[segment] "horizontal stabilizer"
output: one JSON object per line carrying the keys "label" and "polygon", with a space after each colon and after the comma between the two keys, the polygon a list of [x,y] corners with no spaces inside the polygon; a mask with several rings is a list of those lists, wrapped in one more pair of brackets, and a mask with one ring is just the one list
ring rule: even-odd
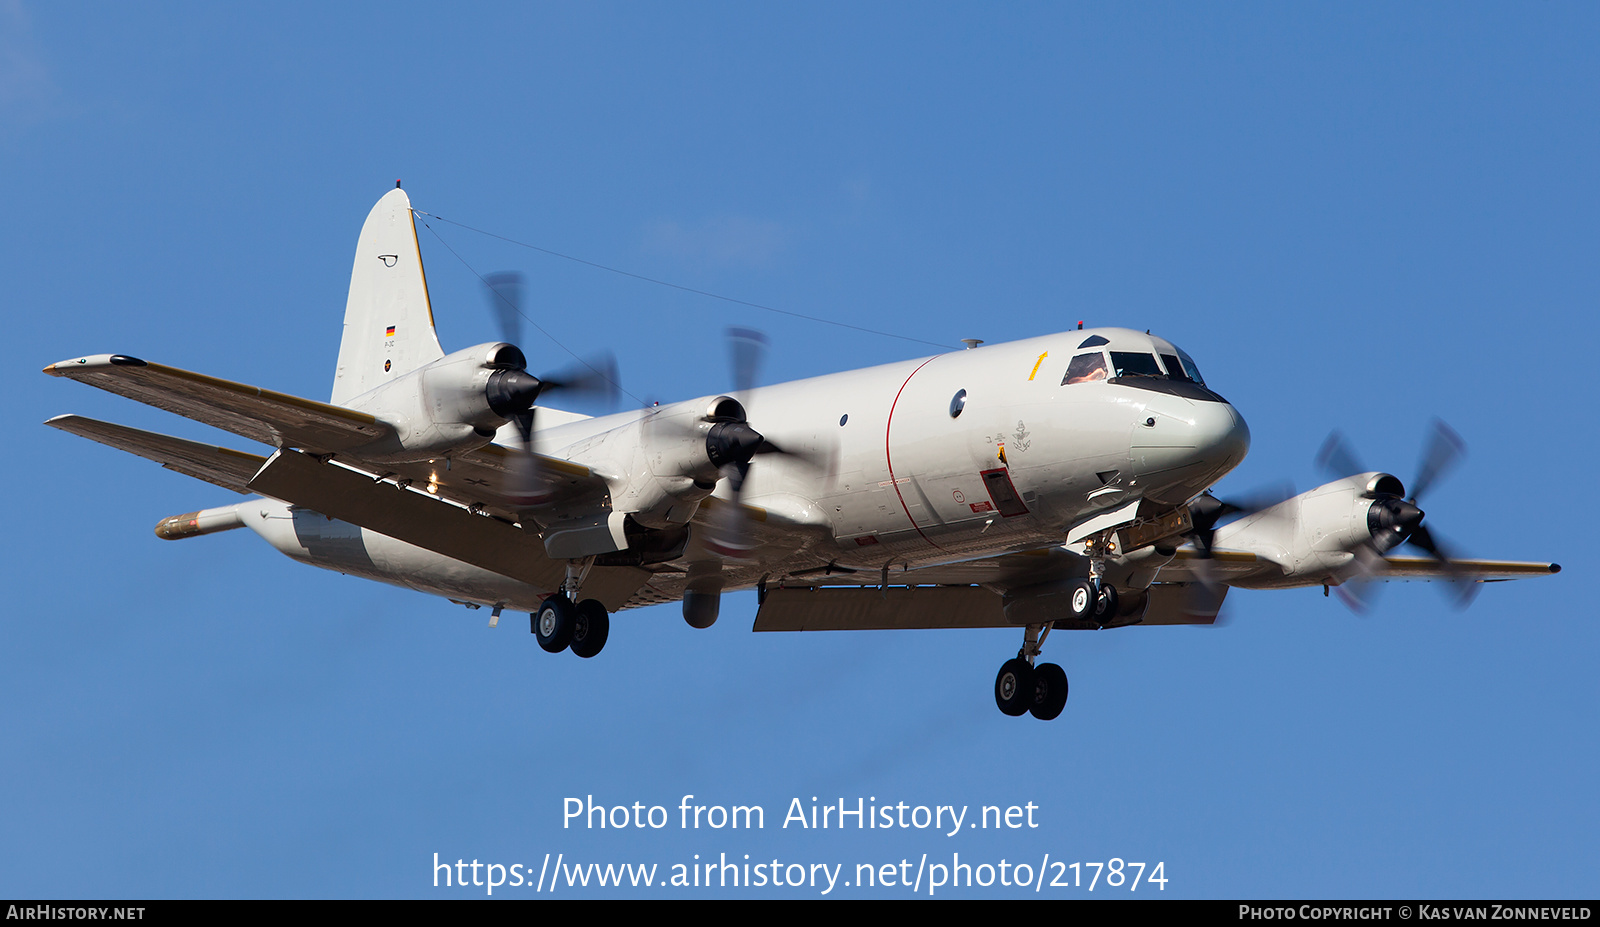
{"label": "horizontal stabilizer", "polygon": [[368,414],[120,355],[103,354],[58,362],[43,369],[46,374],[74,379],[275,447],[297,447],[321,453],[342,451],[360,447],[393,434],[393,427]]}
{"label": "horizontal stabilizer", "polygon": [[266,461],[265,457],[73,415],[62,415],[49,420],[44,424],[154,461],[173,471],[241,493],[249,493],[248,482]]}

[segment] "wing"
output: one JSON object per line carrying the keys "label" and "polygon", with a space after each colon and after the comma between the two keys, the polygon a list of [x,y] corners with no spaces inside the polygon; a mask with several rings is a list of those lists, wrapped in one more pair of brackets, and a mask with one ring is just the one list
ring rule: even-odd
{"label": "wing", "polygon": [[59,362],[43,369],[48,375],[71,378],[275,447],[297,447],[324,453],[359,447],[393,434],[395,429],[368,414],[120,355],[97,355]]}
{"label": "wing", "polygon": [[[1562,569],[1557,563],[1525,562],[1493,560],[1452,560],[1452,564],[1462,572],[1471,576],[1478,582],[1496,582],[1557,573]],[[1395,579],[1448,580],[1456,578],[1455,574],[1444,568],[1439,561],[1428,558],[1386,558],[1387,564],[1386,570],[1387,578]]]}
{"label": "wing", "polygon": [[[1474,559],[1454,559],[1449,567],[1433,558],[1385,557],[1384,566],[1375,580],[1421,580],[1459,581],[1465,576],[1476,582],[1496,582],[1558,573],[1562,569],[1557,563]],[[1246,551],[1217,549],[1207,568],[1216,581],[1242,588],[1282,588],[1321,585],[1329,578],[1323,575],[1297,576],[1289,574],[1277,562]],[[1190,547],[1179,548],[1175,558],[1159,571],[1157,582],[1184,583],[1200,581],[1199,554]]]}
{"label": "wing", "polygon": [[[786,587],[765,592],[753,631],[890,630],[973,628],[1019,628],[1005,618],[1003,594],[983,586],[933,585],[878,589],[855,587]],[[1199,613],[1181,585],[1161,584],[1149,588],[1140,625],[1212,624],[1218,608]],[[1212,603],[1219,608],[1222,598],[1219,594]],[[1056,628],[1070,629],[1064,622],[1056,622]],[[1072,629],[1087,629],[1095,626],[1083,625]]]}
{"label": "wing", "polygon": [[[1044,549],[918,569],[872,572],[827,566],[788,575],[779,586],[763,590],[754,631],[861,630],[1018,627],[1004,616],[1008,597],[1023,596],[1054,581],[1088,575],[1086,560],[1062,547]],[[1246,551],[1218,550],[1203,568],[1198,553],[1187,546],[1157,572],[1156,580],[1144,591],[1142,602],[1130,595],[1117,624],[1165,625],[1213,623],[1229,587],[1257,588],[1320,585],[1324,580],[1288,577],[1277,563]],[[1558,573],[1558,564],[1483,560],[1456,560],[1451,568],[1426,558],[1387,558],[1384,580],[1458,580],[1463,573],[1482,583]],[[1221,587],[1198,597],[1190,588],[1205,580]],[[1059,629],[1078,627],[1056,622]]]}
{"label": "wing", "polygon": [[[545,589],[557,589],[565,577],[565,563],[550,559],[538,537],[500,518],[474,512],[430,493],[383,480],[370,473],[287,448],[269,458],[73,415],[63,415],[47,421],[47,425],[144,457],[172,470],[237,492],[265,495]],[[594,569],[585,591],[617,608],[651,577],[647,571],[623,567],[602,567]]]}
{"label": "wing", "polygon": [[[1087,559],[1061,546],[922,568],[861,571],[831,565],[789,574],[783,581],[760,590],[761,605],[753,628],[757,631],[869,630],[957,628],[1016,628],[1022,625],[1006,619],[1006,603],[1050,586],[1052,582],[1088,576]],[[1108,626],[1131,624],[1160,625],[1213,623],[1226,591],[1211,596],[1205,607],[1198,607],[1183,583],[1157,583],[1140,596],[1127,596],[1124,608]],[[1094,629],[1099,624],[1056,622],[1057,629]]]}
{"label": "wing", "polygon": [[251,492],[247,484],[266,461],[264,457],[220,447],[157,434],[75,415],[63,415],[47,420],[45,424],[154,461],[171,470],[244,494]]}
{"label": "wing", "polygon": [[302,452],[287,449],[276,452],[249,481],[249,489],[388,536],[517,579],[543,589],[556,589],[565,578],[565,564],[550,560],[539,537],[502,520],[453,505],[431,494],[385,484],[358,470],[323,461]]}
{"label": "wing", "polygon": [[[394,427],[370,414],[121,355],[102,354],[63,361],[44,368],[46,374],[74,379],[277,448],[297,448],[319,456],[332,455],[380,478],[404,486],[414,485],[462,506],[520,521],[520,504],[510,491],[515,454],[494,443],[435,464],[426,463],[375,465],[363,460],[359,449],[395,435]],[[83,425],[94,420],[66,417],[71,421],[56,427],[147,457],[132,445],[160,438],[163,457],[151,457],[169,468],[239,491],[235,473],[227,483],[184,469],[176,451],[180,447],[201,448],[205,446],[104,423]],[[582,465],[540,456],[538,471],[549,492],[578,511],[605,496],[606,482]]]}

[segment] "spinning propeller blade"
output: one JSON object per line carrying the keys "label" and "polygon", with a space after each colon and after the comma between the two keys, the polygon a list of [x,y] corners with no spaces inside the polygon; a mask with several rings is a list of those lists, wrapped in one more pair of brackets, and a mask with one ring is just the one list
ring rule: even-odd
{"label": "spinning propeller blade", "polygon": [[[835,467],[832,453],[817,450],[784,448],[766,438],[746,421],[728,421],[715,424],[707,436],[707,451],[711,461],[728,481],[731,505],[718,507],[716,515],[707,527],[706,546],[724,560],[744,560],[754,548],[748,515],[741,504],[743,488],[756,455],[783,455],[831,476]],[[735,394],[742,408],[755,383],[769,343],[765,334],[752,329],[732,327],[727,330],[730,365]]]}
{"label": "spinning propeller blade", "polygon": [[1193,500],[1189,506],[1193,528],[1187,536],[1198,556],[1191,564],[1198,581],[1187,586],[1185,610],[1192,615],[1218,615],[1212,626],[1227,623],[1218,609],[1226,590],[1214,565],[1213,545],[1218,522],[1230,516],[1248,517],[1279,504],[1294,495],[1293,485],[1284,483],[1271,485],[1230,500],[1222,500],[1207,492]]}
{"label": "spinning propeller blade", "polygon": [[[1465,456],[1465,442],[1450,426],[1436,418],[1432,423],[1409,498],[1402,500],[1397,494],[1375,493],[1373,515],[1384,535],[1375,535],[1375,539],[1390,538],[1381,548],[1370,541],[1352,551],[1355,557],[1351,574],[1338,588],[1341,599],[1358,614],[1371,606],[1378,582],[1388,569],[1382,552],[1406,542],[1441,564],[1450,577],[1449,585],[1444,588],[1456,607],[1463,608],[1475,597],[1479,585],[1476,575],[1458,563],[1459,558],[1422,523],[1425,514],[1415,503]],[[1336,431],[1329,436],[1317,458],[1318,465],[1337,479],[1365,471],[1341,434]]]}
{"label": "spinning propeller blade", "polygon": [[[576,363],[556,373],[542,377],[532,376],[524,367],[497,371],[490,380],[490,405],[494,411],[515,423],[522,441],[507,470],[505,493],[518,507],[530,507],[549,500],[549,481],[540,471],[534,445],[536,404],[541,397],[558,393],[580,400],[597,401],[608,408],[615,404],[620,387],[615,358],[608,352]],[[522,304],[525,289],[523,274],[507,271],[488,274],[483,277],[492,314],[496,317],[503,340],[514,346],[520,338],[524,316]]]}

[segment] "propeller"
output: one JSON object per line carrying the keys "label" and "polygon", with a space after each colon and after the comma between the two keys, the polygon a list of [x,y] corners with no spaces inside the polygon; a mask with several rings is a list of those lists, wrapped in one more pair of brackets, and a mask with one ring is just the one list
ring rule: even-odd
{"label": "propeller", "polygon": [[[783,455],[831,477],[834,467],[833,454],[826,451],[782,447],[764,436],[746,421],[741,414],[738,420],[719,421],[706,434],[706,450],[712,464],[729,483],[728,504],[716,506],[705,537],[706,546],[721,559],[735,561],[746,559],[753,548],[748,514],[742,505],[742,492],[753,462],[760,455]],[[755,386],[757,375],[769,344],[767,337],[759,331],[737,327],[726,330],[734,394],[742,411],[749,393]]]}
{"label": "propeller", "polygon": [[[1222,519],[1235,515],[1246,517],[1270,508],[1293,496],[1295,491],[1290,483],[1274,484],[1229,500],[1219,499],[1208,491],[1192,500],[1189,505],[1192,528],[1186,536],[1198,556],[1191,562],[1198,581],[1188,586],[1185,610],[1192,615],[1216,615],[1226,590],[1214,567],[1213,545],[1218,524]],[[1226,623],[1219,616],[1214,625]]]}
{"label": "propeller", "polygon": [[[1372,491],[1374,504],[1369,513],[1369,527],[1374,539],[1352,551],[1355,556],[1353,575],[1338,587],[1341,599],[1358,613],[1368,610],[1376,593],[1374,584],[1388,569],[1382,553],[1407,542],[1440,563],[1452,580],[1445,589],[1457,607],[1466,607],[1476,595],[1479,586],[1474,573],[1459,563],[1460,558],[1423,523],[1425,515],[1417,501],[1465,456],[1465,442],[1450,426],[1438,419],[1433,420],[1409,498],[1401,498],[1399,492]],[[1342,434],[1336,431],[1331,433],[1316,457],[1316,463],[1325,473],[1336,479],[1367,471]]]}
{"label": "propeller", "polygon": [[745,396],[754,386],[755,380],[769,343],[764,333],[753,329],[730,327],[727,331],[730,363],[734,384],[735,398],[743,402]]}
{"label": "propeller", "polygon": [[[505,494],[517,505],[525,507],[548,501],[550,494],[549,482],[542,473],[534,447],[536,403],[542,398],[556,392],[578,400],[597,400],[608,408],[617,402],[619,376],[614,357],[608,352],[580,361],[551,375],[537,376],[527,373],[525,355],[518,348],[510,358],[511,365],[492,374],[486,391],[491,410],[516,424],[522,440],[521,448],[511,459],[506,478]],[[492,314],[496,317],[503,341],[515,346],[521,338],[522,302],[525,289],[523,274],[509,271],[487,274],[484,279]]]}
{"label": "propeller", "polygon": [[516,345],[521,343],[522,304],[525,290],[523,273],[512,271],[501,271],[487,274],[482,278],[486,287],[491,314],[495,318],[503,341]]}

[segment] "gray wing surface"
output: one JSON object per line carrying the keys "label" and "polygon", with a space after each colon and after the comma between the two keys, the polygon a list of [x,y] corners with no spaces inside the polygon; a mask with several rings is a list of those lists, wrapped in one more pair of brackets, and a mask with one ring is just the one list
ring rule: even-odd
{"label": "gray wing surface", "polygon": [[[753,630],[762,631],[864,630],[1017,627],[1005,617],[1004,596],[1039,584],[1086,575],[1083,558],[1058,547],[911,570],[892,569],[887,573],[843,570],[830,566],[785,578],[782,585],[765,591]],[[1202,581],[1199,553],[1185,546],[1159,573],[1146,592],[1147,603],[1137,623],[1143,625],[1213,625],[1229,587],[1321,584],[1305,580],[1287,581],[1279,564],[1246,551],[1217,550],[1204,569],[1219,589],[1199,595],[1191,588]],[[1551,563],[1487,560],[1456,560],[1451,567],[1426,558],[1387,558],[1387,568],[1379,580],[1459,580],[1463,573],[1482,583],[1552,574],[1561,568]]]}
{"label": "gray wing surface", "polygon": [[96,355],[53,364],[43,370],[52,376],[67,377],[275,447],[291,446],[326,452],[362,446],[394,432],[392,427],[365,413],[119,355]]}
{"label": "gray wing surface", "polygon": [[[1028,594],[1029,588],[1087,575],[1086,559],[1058,546],[962,562],[907,570],[851,571],[829,566],[792,575],[765,590],[753,630],[760,631],[879,630],[1020,627],[1005,617],[1005,596],[1010,593]],[[1213,624],[1223,595],[1211,595],[1207,608],[1197,609],[1184,581],[1152,584],[1139,625]],[[1084,623],[1076,628],[1087,629],[1098,626]],[[1058,621],[1057,628],[1066,629],[1070,626]]]}
{"label": "gray wing surface", "polygon": [[249,494],[248,482],[266,461],[266,457],[149,432],[75,415],[62,415],[49,420],[44,424],[154,461],[171,470],[243,494]]}
{"label": "gray wing surface", "polygon": [[[506,491],[514,453],[494,443],[455,457],[442,466],[425,463],[381,465],[363,463],[358,449],[395,433],[391,425],[366,413],[125,356],[105,354],[59,362],[43,369],[46,374],[73,379],[277,448],[296,448],[319,454],[332,454],[380,477],[432,488],[438,497],[520,521],[519,508]],[[585,466],[540,456],[539,474],[551,494],[574,508],[604,497],[608,486]],[[152,458],[170,468],[214,483],[208,468],[192,473],[177,459]],[[74,427],[54,426],[138,454],[138,450]],[[98,433],[108,435],[120,427],[101,422]],[[124,428],[118,440],[129,440],[128,435],[146,433]],[[166,437],[169,450],[187,443]],[[217,483],[237,490],[237,479]]]}
{"label": "gray wing surface", "polygon": [[[565,578],[565,563],[549,559],[540,539],[503,519],[476,513],[434,494],[407,488],[360,470],[331,463],[292,449],[281,449],[270,458],[73,415],[61,415],[45,424],[154,461],[169,469],[240,493],[265,495],[545,589],[557,589]],[[618,610],[653,574],[630,567],[596,567],[585,587],[585,592]]]}
{"label": "gray wing surface", "polygon": [[[427,493],[374,480],[370,474],[321,460],[299,451],[285,449],[275,453],[249,482],[250,489],[414,545],[548,590],[559,588],[566,575],[566,562],[549,559],[539,537],[496,517],[472,512]],[[585,594],[604,602],[609,610],[618,610],[653,574],[633,567],[595,567],[584,586]]]}
{"label": "gray wing surface", "polygon": [[[1458,581],[1464,576],[1478,582],[1497,582],[1552,574],[1561,571],[1556,563],[1476,559],[1451,560],[1451,567],[1431,558],[1384,557],[1385,566],[1380,574],[1372,578],[1377,581],[1418,580]],[[1218,581],[1243,588],[1269,588],[1320,585],[1322,579],[1290,579],[1276,562],[1247,551],[1216,549],[1208,569]],[[1191,547],[1179,548],[1175,558],[1160,570],[1157,581],[1183,583],[1199,581],[1198,555]]]}

